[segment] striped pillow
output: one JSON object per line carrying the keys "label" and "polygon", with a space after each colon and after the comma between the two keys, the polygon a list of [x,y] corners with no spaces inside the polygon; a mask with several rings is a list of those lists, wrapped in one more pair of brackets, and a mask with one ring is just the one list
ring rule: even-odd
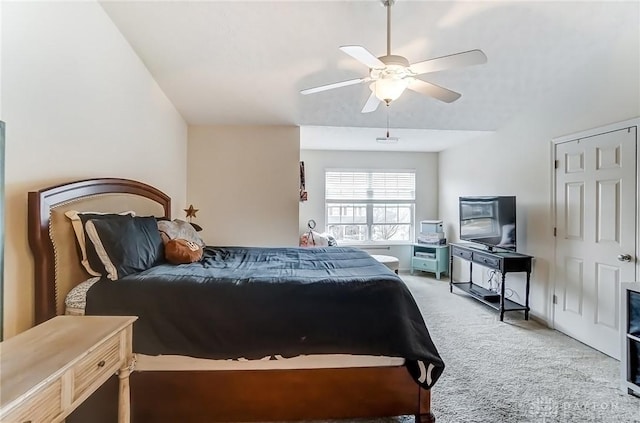
{"label": "striped pillow", "polygon": [[[127,211],[119,213],[82,212],[74,210],[65,211],[65,216],[70,219],[75,234],[81,260],[81,263],[88,273],[93,276],[100,276],[105,274],[104,267],[96,255],[92,243],[87,244],[85,233],[85,225],[87,220],[92,219],[108,219],[117,216],[135,216],[135,211]],[[89,258],[91,255],[91,261]]]}

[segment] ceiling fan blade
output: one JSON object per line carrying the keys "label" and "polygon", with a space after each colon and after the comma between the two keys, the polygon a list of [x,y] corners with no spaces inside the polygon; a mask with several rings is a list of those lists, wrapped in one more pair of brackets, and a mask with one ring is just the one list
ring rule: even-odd
{"label": "ceiling fan blade", "polygon": [[419,62],[411,65],[410,69],[417,75],[449,69],[486,63],[487,59],[486,55],[479,49],[469,51],[441,57]]}
{"label": "ceiling fan blade", "polygon": [[342,87],[346,86],[353,85],[368,81],[370,78],[358,78],[325,85],[320,86],[307,89],[299,91],[301,94],[305,95]]}
{"label": "ceiling fan blade", "polygon": [[458,93],[439,86],[419,79],[413,79],[408,86],[408,88],[419,93],[432,97],[447,103],[451,103],[461,97],[461,94]]}
{"label": "ceiling fan blade", "polygon": [[366,49],[364,47],[356,45],[350,45],[348,46],[341,46],[340,49],[341,50],[355,59],[364,64],[370,68],[384,68],[385,64],[379,59]]}
{"label": "ceiling fan blade", "polygon": [[369,113],[375,111],[378,107],[380,103],[380,100],[376,97],[375,92],[372,92],[370,96],[364,106],[361,112],[364,113]]}

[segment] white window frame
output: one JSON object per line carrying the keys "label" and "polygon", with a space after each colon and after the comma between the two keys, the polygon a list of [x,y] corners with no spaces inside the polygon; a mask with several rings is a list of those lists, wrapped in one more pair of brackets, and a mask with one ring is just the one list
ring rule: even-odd
{"label": "white window frame", "polygon": [[[366,225],[365,240],[338,240],[343,244],[407,244],[412,243],[415,236],[416,190],[416,169],[341,169],[325,169],[325,232],[330,233],[329,227],[340,225],[346,226],[355,225]],[[384,205],[391,204],[410,207],[410,221],[408,224],[404,223],[394,223],[400,225],[409,225],[409,229],[408,238],[403,240],[391,240],[387,239],[375,240],[372,239],[373,226],[381,223],[373,223],[373,208],[377,205]],[[371,175],[382,173],[401,173],[413,175],[413,188],[410,198],[402,198],[372,199],[373,191],[371,185]],[[367,198],[350,198],[346,197],[336,198],[328,198],[327,175],[332,172],[349,173],[364,173],[368,174],[368,181]],[[360,223],[356,222],[340,223],[329,223],[329,207],[340,205],[338,204],[351,205],[366,205],[366,221]]]}

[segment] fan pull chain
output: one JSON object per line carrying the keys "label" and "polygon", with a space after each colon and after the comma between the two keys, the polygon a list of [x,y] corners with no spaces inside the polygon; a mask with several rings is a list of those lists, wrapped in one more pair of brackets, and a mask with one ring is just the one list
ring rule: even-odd
{"label": "fan pull chain", "polygon": [[390,125],[389,120],[390,122],[389,113],[389,104],[387,104],[387,130],[386,134],[387,140],[390,136]]}

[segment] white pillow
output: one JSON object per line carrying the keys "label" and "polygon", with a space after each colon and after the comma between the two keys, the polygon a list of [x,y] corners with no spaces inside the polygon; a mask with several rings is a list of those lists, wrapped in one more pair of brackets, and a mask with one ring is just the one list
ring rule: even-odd
{"label": "white pillow", "polygon": [[312,230],[304,233],[301,237],[300,241],[299,246],[306,247],[326,247],[330,245],[328,235],[319,233]]}
{"label": "white pillow", "polygon": [[80,218],[80,214],[98,214],[102,215],[111,214],[128,215],[135,216],[135,211],[127,211],[119,213],[91,212],[88,211],[82,212],[70,210],[65,212],[65,216],[70,219],[77,241],[81,254],[81,263],[90,275],[95,276],[101,276],[101,273],[91,268],[87,258],[86,247],[86,242],[85,231],[82,225],[82,221]]}

